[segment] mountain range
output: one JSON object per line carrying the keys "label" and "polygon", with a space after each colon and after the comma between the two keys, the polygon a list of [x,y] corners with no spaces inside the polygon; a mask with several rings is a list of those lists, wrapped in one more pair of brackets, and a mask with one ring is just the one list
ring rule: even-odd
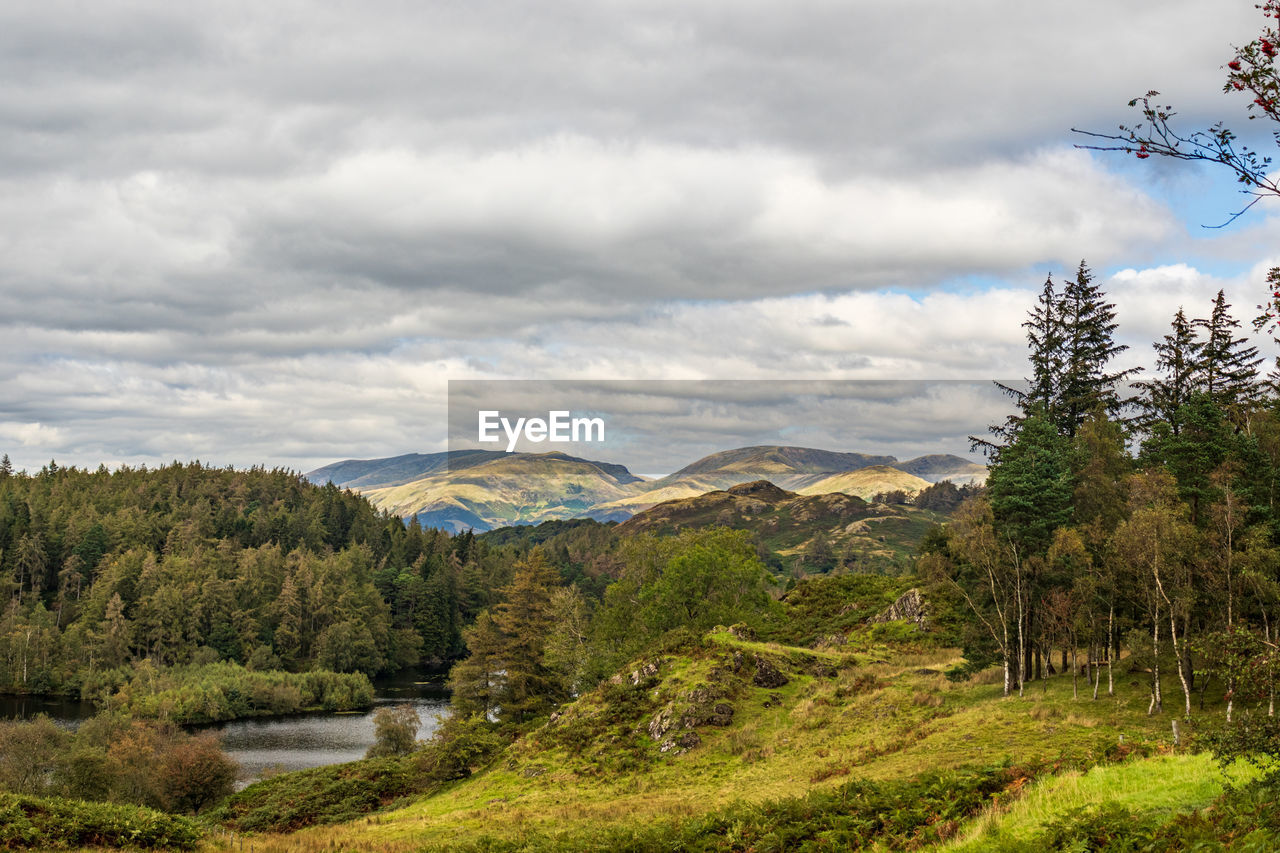
{"label": "mountain range", "polygon": [[579,458],[556,452],[537,454],[479,450],[466,450],[336,462],[305,474],[309,480],[359,491],[379,507],[402,517],[416,517],[421,525],[456,530],[489,530],[498,527],[577,517],[622,521],[657,505],[763,480],[800,495],[845,494],[867,499],[880,492],[902,491],[912,495],[933,483],[950,480],[958,485],[985,481],[986,467],[954,455],[928,455],[900,462],[894,457],[768,444],[713,453],[664,477],[649,480],[631,473],[625,466]]}

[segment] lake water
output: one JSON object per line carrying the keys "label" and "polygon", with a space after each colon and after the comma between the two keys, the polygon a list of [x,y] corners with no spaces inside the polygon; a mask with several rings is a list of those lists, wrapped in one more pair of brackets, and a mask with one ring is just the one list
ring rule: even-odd
{"label": "lake water", "polygon": [[[375,707],[366,712],[318,713],[238,720],[204,727],[218,731],[222,736],[224,749],[241,767],[240,787],[269,773],[292,771],[361,759],[375,740],[373,714],[378,707],[408,703],[416,710],[421,724],[417,737],[424,740],[436,729],[436,716],[447,711],[449,699],[443,670],[423,672],[412,672],[375,680]],[[0,696],[0,719],[27,718],[44,712],[59,723],[74,726],[94,713],[92,704],[66,700]]]}

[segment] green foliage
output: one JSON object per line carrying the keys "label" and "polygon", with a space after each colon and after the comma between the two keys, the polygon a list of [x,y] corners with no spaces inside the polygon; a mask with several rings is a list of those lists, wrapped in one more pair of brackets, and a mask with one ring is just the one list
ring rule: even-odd
{"label": "green foliage", "polygon": [[1025,555],[1041,553],[1047,550],[1055,530],[1069,521],[1071,514],[1072,483],[1070,473],[1068,446],[1048,419],[1033,414],[1022,423],[1010,445],[1001,450],[987,482],[987,493],[995,520]]}
{"label": "green foliage", "polygon": [[83,678],[82,697],[104,708],[142,718],[158,719],[185,724],[207,723],[247,717],[284,714],[315,710],[352,710],[372,706],[374,695],[373,685],[363,673],[255,671],[230,663],[158,668],[145,659],[127,668],[96,672]]}
{"label": "green foliage", "polygon": [[452,716],[443,721],[428,743],[414,755],[415,769],[423,779],[444,782],[468,777],[475,769],[484,765],[502,750],[506,742],[497,734],[496,726],[476,717],[465,718]]}
{"label": "green foliage", "polygon": [[379,709],[374,713],[375,741],[366,754],[367,758],[404,755],[413,751],[420,722],[415,709],[409,705],[398,705]]}
{"label": "green foliage", "polygon": [[1026,850],[1065,851],[1132,851],[1145,850],[1152,841],[1159,823],[1155,818],[1142,816],[1119,804],[1109,803],[1100,806],[1077,808],[1051,822],[1039,836],[1026,846]]}
{"label": "green foliage", "polygon": [[150,849],[194,849],[202,835],[196,824],[189,819],[135,806],[14,795],[0,793],[0,847],[7,849],[55,849],[80,848],[88,845]]}
{"label": "green foliage", "polygon": [[478,612],[471,599],[489,596],[491,576],[501,582],[502,568],[493,564],[486,548],[379,513],[363,498],[330,485],[318,488],[289,471],[217,469],[176,464],[157,469],[82,470],[49,466],[33,476],[18,472],[0,481],[0,692],[74,693],[89,675],[148,658],[160,667],[230,661],[262,670],[282,665],[293,670],[319,668],[371,674],[416,663],[421,655],[441,659],[458,655],[460,627]]}
{"label": "green foliage", "polygon": [[806,578],[782,598],[782,606],[760,631],[762,638],[792,645],[811,646],[830,637],[843,637],[886,608],[913,584],[913,578],[892,578],[878,575],[851,574]]}
{"label": "green foliage", "polygon": [[879,782],[857,779],[835,788],[815,790],[804,796],[757,803],[738,803],[680,822],[657,822],[644,827],[613,826],[556,837],[533,834],[516,841],[487,838],[448,849],[498,851],[730,851],[806,851],[867,848],[873,845],[892,850],[915,849],[947,839],[955,832],[961,821],[1002,798],[1003,793],[1019,774],[1004,768],[962,772],[934,772],[912,779]]}
{"label": "green foliage", "polygon": [[284,774],[259,781],[234,794],[219,808],[209,813],[209,819],[239,831],[269,831],[288,832],[308,826],[346,821],[386,807],[404,797],[425,790],[415,773],[411,756],[375,758]]}
{"label": "green foliage", "polygon": [[716,625],[730,625],[740,622],[753,626],[763,624],[778,607],[769,594],[771,579],[748,536],[740,531],[716,527],[686,531],[670,538],[647,534],[633,537],[623,550],[624,567],[620,579],[609,587],[593,624],[595,656],[594,669],[598,677],[609,673],[669,631],[678,630],[697,635]]}

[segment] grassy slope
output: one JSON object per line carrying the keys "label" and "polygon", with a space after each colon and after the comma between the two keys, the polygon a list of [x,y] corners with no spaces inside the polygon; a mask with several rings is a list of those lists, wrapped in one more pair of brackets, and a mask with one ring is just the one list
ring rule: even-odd
{"label": "grassy slope", "polygon": [[[362,849],[395,851],[482,837],[518,838],[531,833],[555,836],[606,824],[639,823],[703,813],[737,799],[756,801],[801,794],[815,786],[838,784],[855,776],[881,780],[915,775],[929,769],[990,765],[1009,759],[1017,763],[1092,762],[1120,739],[1166,749],[1169,716],[1147,718],[1144,685],[1122,677],[1114,699],[1072,699],[1070,678],[1061,677],[1033,685],[1024,697],[1001,698],[998,684],[951,684],[935,671],[955,661],[950,650],[907,654],[876,646],[826,652],[738,640],[721,631],[703,648],[660,656],[658,678],[635,689],[628,684],[598,689],[569,707],[560,721],[517,742],[486,771],[409,807],[348,824],[254,839],[255,850]],[[690,691],[700,687],[717,689],[734,709],[732,725],[697,727],[701,743],[684,754],[663,754],[644,730],[656,712],[670,703],[679,711]],[[1170,788],[1169,801],[1201,806],[1216,790],[1215,783],[1200,780],[1201,759],[1179,758],[1186,766],[1186,786]],[[791,678],[787,685],[772,690],[751,685],[749,673],[756,654],[773,662]],[[735,651],[748,663],[743,675],[728,675]],[[1153,763],[1149,778],[1169,778]],[[1094,786],[1106,791],[1106,779]]]}
{"label": "grassy slope", "polygon": [[1257,777],[1257,769],[1244,763],[1225,772],[1206,754],[1172,754],[1095,767],[1086,772],[1070,771],[1036,782],[1025,796],[1004,810],[992,810],[971,822],[954,840],[940,848],[949,851],[982,851],[1011,846],[1015,842],[1029,843],[1046,824],[1075,809],[1108,803],[1121,805],[1134,811],[1165,816],[1207,806],[1221,794],[1226,783],[1239,784]]}

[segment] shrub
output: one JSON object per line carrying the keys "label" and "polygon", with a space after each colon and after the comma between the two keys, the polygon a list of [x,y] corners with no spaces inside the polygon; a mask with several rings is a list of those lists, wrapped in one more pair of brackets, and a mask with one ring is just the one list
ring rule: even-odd
{"label": "shrub", "polygon": [[366,754],[366,758],[405,755],[413,751],[420,722],[416,710],[410,705],[402,704],[396,706],[380,708],[374,713],[375,741]]}
{"label": "shrub", "polygon": [[86,846],[124,846],[148,849],[193,849],[199,840],[201,832],[191,820],[136,806],[4,794],[0,794],[0,846],[10,849],[33,848],[76,848]]}

